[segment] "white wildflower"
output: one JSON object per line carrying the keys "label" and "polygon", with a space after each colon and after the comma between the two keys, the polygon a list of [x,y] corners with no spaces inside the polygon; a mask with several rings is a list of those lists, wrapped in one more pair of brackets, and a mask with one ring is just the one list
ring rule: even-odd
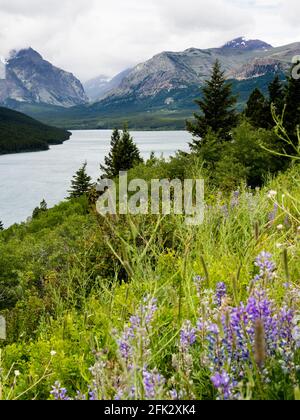
{"label": "white wildflower", "polygon": [[269,190],[268,197],[270,199],[272,199],[276,197],[277,195],[277,191],[271,190],[270,192]]}

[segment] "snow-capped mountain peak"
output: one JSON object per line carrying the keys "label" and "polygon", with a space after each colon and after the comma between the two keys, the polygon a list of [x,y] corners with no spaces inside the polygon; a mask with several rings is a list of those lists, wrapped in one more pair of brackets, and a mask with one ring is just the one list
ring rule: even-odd
{"label": "snow-capped mountain peak", "polygon": [[263,41],[259,40],[250,40],[244,37],[240,37],[232,40],[226,43],[222,48],[223,49],[238,50],[261,50],[265,51],[270,49],[273,48],[271,45]]}

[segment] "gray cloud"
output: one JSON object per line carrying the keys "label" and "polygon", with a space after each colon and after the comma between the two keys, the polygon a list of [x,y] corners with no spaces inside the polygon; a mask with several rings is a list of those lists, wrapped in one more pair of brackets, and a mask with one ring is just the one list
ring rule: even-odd
{"label": "gray cloud", "polygon": [[203,48],[220,45],[234,37],[242,35],[259,38],[277,45],[300,40],[300,31],[297,19],[300,13],[299,0],[202,0],[100,0],[0,0],[0,55],[6,53],[11,49],[31,46],[56,65],[73,72],[83,80],[101,74],[112,75],[125,68],[147,59],[163,50],[182,50],[193,46]]}
{"label": "gray cloud", "polygon": [[[46,16],[49,18],[57,16],[62,16],[67,13],[73,15],[75,15],[81,11],[85,10],[87,7],[86,2],[82,0],[53,0],[49,1],[45,0],[44,1],[38,0],[0,0],[0,10],[5,13],[10,14],[14,16]],[[94,5],[95,1],[91,0],[90,3]]]}
{"label": "gray cloud", "polygon": [[237,29],[244,28],[251,25],[252,16],[248,17],[244,10],[229,1],[225,2],[222,0],[214,0],[213,7],[211,0],[198,1],[190,0],[185,0],[184,3],[180,0],[166,0],[161,2],[159,8],[166,22],[170,24],[176,29],[181,29],[185,31],[211,30],[224,31],[232,30],[233,26]]}

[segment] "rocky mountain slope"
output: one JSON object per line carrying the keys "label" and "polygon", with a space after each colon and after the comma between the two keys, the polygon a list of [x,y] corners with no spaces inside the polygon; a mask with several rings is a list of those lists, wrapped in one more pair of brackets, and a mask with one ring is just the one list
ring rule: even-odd
{"label": "rocky mountain slope", "polygon": [[6,64],[6,77],[0,80],[0,103],[10,105],[14,103],[20,103],[45,104],[66,107],[70,107],[82,104],[88,101],[81,82],[72,74],[64,71],[54,66],[50,63],[44,60],[40,54],[31,48],[12,53]]}
{"label": "rocky mountain slope", "polygon": [[99,76],[89,80],[83,84],[84,89],[86,94],[91,102],[93,102],[96,100],[101,100],[104,92],[105,95],[110,90],[109,88],[107,92],[107,87],[109,84],[110,80],[109,76],[101,75]]}
{"label": "rocky mountain slope", "polygon": [[286,71],[290,68],[292,57],[300,51],[300,43],[290,45],[278,48],[274,48],[269,44],[259,40],[247,40],[241,37],[227,43],[220,48],[204,49],[191,48],[182,52],[164,52],[155,56],[149,60],[136,66],[121,82],[119,86],[107,94],[101,104],[106,107],[126,102],[138,102],[151,99],[152,104],[157,102],[158,97],[161,105],[174,106],[179,96],[182,97],[192,89],[200,86],[209,75],[214,62],[218,59],[221,63],[228,79],[245,80]]}
{"label": "rocky mountain slope", "polygon": [[84,83],[83,85],[86,93],[90,101],[93,102],[98,101],[102,99],[110,92],[118,87],[123,80],[131,71],[131,69],[127,69],[116,75],[115,77],[111,78],[101,75]]}

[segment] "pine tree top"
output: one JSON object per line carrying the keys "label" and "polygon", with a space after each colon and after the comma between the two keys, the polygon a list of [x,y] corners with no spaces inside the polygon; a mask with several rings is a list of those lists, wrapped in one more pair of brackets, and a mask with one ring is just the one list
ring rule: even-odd
{"label": "pine tree top", "polygon": [[87,165],[86,161],[82,166],[76,173],[73,177],[72,181],[71,182],[71,189],[68,191],[69,195],[68,199],[77,198],[78,198],[88,193],[92,187],[93,186],[92,182],[92,178],[88,175],[86,169]]}
{"label": "pine tree top", "polygon": [[232,92],[232,85],[226,80],[225,73],[222,69],[219,61],[216,61],[212,70],[211,79],[207,80],[202,88],[202,98],[194,102],[199,106],[201,113],[194,113],[194,122],[187,122],[187,130],[194,136],[202,139],[211,131],[220,136],[220,139],[225,140],[229,139],[232,128],[236,126],[238,120],[235,108],[237,99]]}
{"label": "pine tree top", "polygon": [[100,168],[103,173],[102,178],[107,178],[111,179],[117,177],[121,171],[127,171],[143,161],[140,155],[139,150],[132,137],[128,129],[127,125],[125,125],[121,134],[118,130],[114,130],[112,134],[111,141],[111,149],[109,153],[105,158],[105,164],[100,166]]}
{"label": "pine tree top", "polygon": [[275,103],[282,99],[284,92],[283,84],[278,75],[276,75],[273,81],[269,84],[268,88],[269,96],[269,100],[270,104]]}

